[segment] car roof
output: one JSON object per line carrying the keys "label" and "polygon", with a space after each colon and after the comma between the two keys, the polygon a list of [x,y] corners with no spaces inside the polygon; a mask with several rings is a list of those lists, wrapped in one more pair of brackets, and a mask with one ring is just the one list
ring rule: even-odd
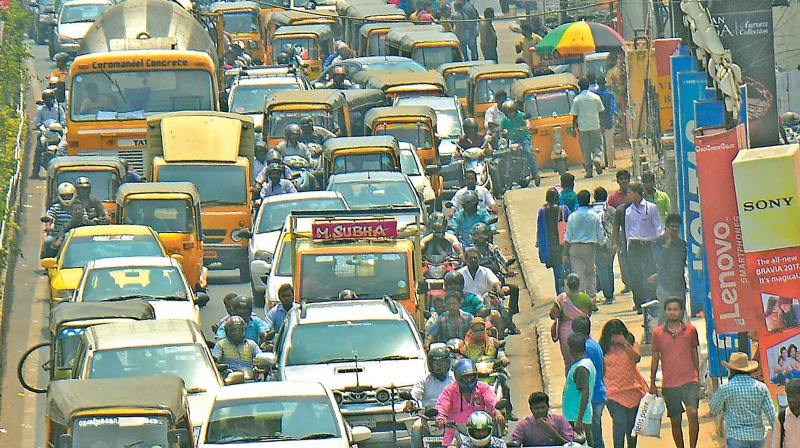
{"label": "car roof", "polygon": [[366,299],[360,300],[356,300],[331,301],[306,304],[303,305],[304,317],[302,312],[296,311],[301,313],[300,321],[300,325],[331,322],[352,321],[377,320],[402,320],[403,316],[400,311],[402,306],[395,303],[394,311],[385,300]]}
{"label": "car roof", "polygon": [[402,97],[397,100],[396,106],[427,106],[435,110],[458,109],[458,101],[452,97],[442,97],[423,96],[419,97]]}
{"label": "car roof", "polygon": [[72,237],[92,236],[111,235],[153,235],[153,231],[148,226],[138,225],[126,225],[114,224],[112,225],[107,225],[85,226],[78,227],[71,230]]}
{"label": "car roof", "polygon": [[180,262],[170,257],[138,256],[140,257],[130,257],[108,258],[98,259],[90,261],[87,265],[87,270],[92,269],[97,269],[123,267],[178,267]]}
{"label": "car roof", "polygon": [[215,401],[228,401],[246,399],[279,397],[318,396],[328,396],[328,390],[321,384],[317,382],[308,382],[283,381],[279,382],[262,382],[239,384],[224,387],[219,389],[216,394]]}
{"label": "car roof", "polygon": [[307,192],[287,193],[289,194],[276,195],[267,197],[263,204],[296,201],[300,201],[318,199],[338,198],[344,200],[340,193],[329,191],[305,191]]}
{"label": "car roof", "polygon": [[270,75],[268,76],[257,76],[240,78],[234,85],[232,88],[234,91],[236,86],[260,86],[283,85],[287,85],[296,84],[301,86],[304,84],[299,77],[294,75],[279,76],[277,75]]}
{"label": "car roof", "polygon": [[115,5],[111,0],[70,0],[66,2],[65,1],[64,6],[70,6],[91,5]]}
{"label": "car roof", "polygon": [[383,171],[373,171],[369,172],[361,172],[337,174],[331,176],[328,184],[367,181],[369,180],[374,181],[382,181],[407,182],[405,174],[397,172]]}
{"label": "car roof", "polygon": [[192,321],[175,319],[159,320],[126,321],[91,327],[87,332],[93,335],[94,349],[101,350],[140,347],[149,347],[169,345],[204,344],[204,338],[201,330]]}

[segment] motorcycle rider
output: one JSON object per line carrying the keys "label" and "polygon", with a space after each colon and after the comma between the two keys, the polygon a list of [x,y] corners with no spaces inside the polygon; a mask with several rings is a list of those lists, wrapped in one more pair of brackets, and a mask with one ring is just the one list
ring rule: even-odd
{"label": "motorcycle rider", "polygon": [[[68,84],[68,74],[69,70],[68,63],[70,59],[70,55],[64,52],[60,52],[54,55],[53,59],[56,65],[56,69],[50,74],[49,83],[51,85],[55,85],[56,96],[58,101],[61,103],[66,103],[66,93],[65,89]],[[58,83],[54,83],[56,79]]]}
{"label": "motorcycle rider", "polygon": [[527,119],[522,111],[518,110],[516,102],[512,100],[507,100],[503,105],[502,109],[505,115],[501,122],[501,126],[508,134],[509,143],[521,145],[536,186],[539,186],[541,181],[531,143],[530,135],[528,129]]}
{"label": "motorcycle rider", "polygon": [[[496,338],[492,337],[487,334],[487,325],[484,319],[480,317],[476,317],[471,321],[470,329],[465,338],[463,352],[464,356],[472,360],[476,363],[480,362],[482,358],[490,358],[499,362],[503,368],[507,366],[511,363],[505,355],[504,349]],[[498,381],[504,396],[509,402],[508,408],[509,412],[509,419],[513,421],[517,420],[510,403],[510,388],[505,377],[499,376],[495,378]]]}
{"label": "motorcycle rider", "polygon": [[471,414],[466,424],[469,439],[463,441],[459,448],[506,448],[506,443],[500,438],[493,436],[494,426],[494,422],[491,416],[486,411],[476,411]]}
{"label": "motorcycle rider", "polygon": [[300,140],[302,133],[302,131],[299,125],[295,123],[292,123],[287,125],[284,131],[285,135],[285,140],[277,144],[275,148],[283,157],[292,156],[301,156],[309,160],[311,159],[311,154],[306,144],[302,143]]}
{"label": "motorcycle rider", "polygon": [[491,270],[500,281],[503,289],[507,290],[510,297],[508,311],[505,322],[510,334],[519,334],[519,330],[516,327],[513,321],[513,315],[519,313],[519,286],[507,283],[507,278],[516,275],[516,271],[507,266],[509,261],[503,256],[498,246],[490,243],[490,230],[485,224],[479,223],[474,226],[472,232],[472,238],[474,246],[480,253],[480,265]]}
{"label": "motorcycle rider", "polygon": [[72,220],[71,206],[77,199],[77,193],[75,187],[71,183],[63,182],[57,187],[57,201],[51,204],[43,218],[45,235],[41,254],[41,258],[46,258],[55,256],[58,246],[56,243],[59,235],[64,227]]}
{"label": "motorcycle rider", "polygon": [[77,178],[75,185],[77,193],[77,198],[84,206],[87,218],[96,224],[106,224],[110,222],[110,217],[104,206],[102,201],[91,195],[91,183],[89,177],[82,176]]}
{"label": "motorcycle rider", "polygon": [[304,116],[297,122],[301,129],[301,134],[300,141],[307,145],[312,143],[314,144],[321,145],[330,138],[336,137],[336,134],[333,133],[322,127],[314,125],[312,116]]}
{"label": "motorcycle rider", "polygon": [[[66,125],[64,110],[56,100],[56,93],[51,89],[45,89],[42,93],[42,98],[43,104],[37,107],[35,117],[34,123],[39,132],[39,137],[49,123],[53,122],[57,122],[63,126]],[[31,178],[39,178],[44,154],[48,149],[39,143],[35,153]],[[37,141],[42,140],[37,137]]]}
{"label": "motorcycle rider", "polygon": [[504,115],[502,111],[502,105],[507,99],[507,93],[503,90],[498,90],[494,92],[494,97],[495,103],[487,109],[484,118],[484,125],[488,133],[492,133],[496,131],[500,124]]}
{"label": "motorcycle rider", "polygon": [[430,226],[432,230],[431,233],[422,238],[421,243],[423,261],[432,256],[441,256],[451,258],[463,259],[463,250],[457,238],[453,235],[447,233],[448,220],[444,214],[440,212],[433,212],[429,218]]}
{"label": "motorcycle rider", "polygon": [[479,201],[479,206],[486,208],[490,212],[495,213],[497,209],[497,204],[490,191],[485,187],[481,185],[478,185],[478,176],[476,172],[469,169],[465,171],[465,181],[466,185],[455,193],[451,201],[456,209],[462,206],[464,194],[468,191],[473,191],[478,195]]}
{"label": "motorcycle rider", "polygon": [[[496,409],[497,398],[491,387],[485,383],[478,381],[478,374],[474,362],[467,358],[457,360],[454,369],[455,381],[445,387],[437,400],[436,407],[438,412],[436,423],[438,427],[444,427],[446,423],[465,424],[474,411],[484,411],[493,416],[498,424],[504,424],[504,415]],[[454,428],[448,427],[445,431],[442,446],[449,446],[454,438]]]}
{"label": "motorcycle rider", "polygon": [[245,375],[252,374],[254,366],[253,361],[256,355],[262,353],[261,349],[255,341],[245,338],[247,323],[242,317],[234,315],[226,319],[223,325],[225,332],[225,337],[217,340],[212,350],[212,356],[217,362],[227,365],[228,369],[245,373]]}
{"label": "motorcycle rider", "polygon": [[347,90],[353,88],[351,81],[347,77],[347,72],[344,66],[336,66],[333,70],[331,79],[323,86],[327,89]]}
{"label": "motorcycle rider", "polygon": [[274,149],[267,151],[264,159],[265,165],[258,174],[255,179],[254,186],[254,190],[258,196],[264,184],[268,181],[269,167],[272,164],[277,164],[283,167],[283,179],[291,179],[291,170],[283,164],[281,153],[280,153]]}
{"label": "motorcycle rider", "polygon": [[476,317],[484,304],[481,298],[473,294],[464,294],[464,283],[465,283],[463,275],[457,271],[452,271],[445,274],[443,281],[444,282],[445,296],[452,294],[456,294],[461,302],[461,310],[466,312]]}
{"label": "motorcycle rider", "polygon": [[297,192],[293,182],[287,179],[282,178],[283,170],[283,166],[273,163],[268,166],[268,179],[267,183],[263,185],[260,195],[262,201],[268,197]]}
{"label": "motorcycle rider", "polygon": [[445,296],[445,311],[437,316],[427,333],[424,346],[429,347],[434,342],[445,342],[453,338],[463,339],[468,331],[470,323],[475,316],[460,309],[461,305],[461,297],[452,293]]}
{"label": "motorcycle rider", "polygon": [[466,191],[461,200],[462,205],[454,214],[451,220],[450,226],[454,234],[464,246],[468,247],[472,245],[472,237],[471,232],[474,225],[480,223],[486,224],[490,221],[491,217],[487,210],[479,206],[479,199],[477,194],[473,191]]}
{"label": "motorcycle rider", "polygon": [[[405,411],[410,412],[416,405],[423,409],[435,407],[438,398],[445,387],[456,380],[450,368],[450,354],[448,349],[444,344],[438,343],[432,345],[428,353],[428,363],[429,374],[415,384],[410,391],[413,401],[408,401],[405,406]],[[421,418],[417,418],[412,424],[411,435],[411,444],[413,448],[422,447],[422,439],[426,432],[426,426]]]}

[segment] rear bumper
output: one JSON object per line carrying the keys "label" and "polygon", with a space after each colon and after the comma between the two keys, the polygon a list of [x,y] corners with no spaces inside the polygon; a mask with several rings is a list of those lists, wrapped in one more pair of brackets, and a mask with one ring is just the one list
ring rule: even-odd
{"label": "rear bumper", "polygon": [[247,246],[216,244],[204,244],[204,253],[203,264],[210,269],[235,269],[248,264],[247,257]]}

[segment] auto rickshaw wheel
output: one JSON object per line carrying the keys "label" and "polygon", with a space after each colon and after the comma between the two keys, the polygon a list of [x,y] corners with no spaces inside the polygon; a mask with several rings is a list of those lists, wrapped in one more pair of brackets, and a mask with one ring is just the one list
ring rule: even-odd
{"label": "auto rickshaw wheel", "polygon": [[[25,363],[30,355],[42,348],[51,346],[51,342],[44,342],[33,346],[26,351],[22,356],[17,366],[17,377],[23,388],[31,392],[39,394],[47,392],[47,386],[40,388],[35,387],[29,384],[26,379],[24,373],[24,369]],[[46,362],[41,366],[46,370],[48,369],[47,364],[50,362],[49,355]]]}

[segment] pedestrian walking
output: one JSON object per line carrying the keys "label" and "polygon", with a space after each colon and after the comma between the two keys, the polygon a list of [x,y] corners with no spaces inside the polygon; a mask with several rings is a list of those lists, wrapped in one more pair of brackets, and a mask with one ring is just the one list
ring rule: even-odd
{"label": "pedestrian walking", "polygon": [[[625,218],[625,213],[629,204],[626,198],[627,188],[627,184],[620,189],[623,200],[622,204],[615,207],[615,211],[612,232],[612,252],[617,255],[621,278],[624,286],[620,292],[623,294],[630,292],[630,288],[629,269],[627,261],[627,241],[625,235],[625,228],[624,224]],[[609,198],[609,203],[612,201]]]}
{"label": "pedestrian walking", "polygon": [[608,321],[603,327],[599,341],[604,357],[604,384],[606,388],[607,398],[606,405],[612,418],[612,439],[614,448],[625,448],[626,439],[628,448],[637,448],[637,439],[632,433],[640,401],[648,389],[647,384],[636,366],[641,358],[639,346],[634,337],[621,320],[615,318]]}
{"label": "pedestrian walking", "polygon": [[645,302],[656,298],[655,285],[647,281],[655,272],[655,263],[653,255],[653,244],[663,233],[662,224],[657,206],[643,198],[644,193],[643,186],[639,183],[631,183],[628,187],[626,198],[630,204],[625,211],[625,235],[627,242],[627,263],[635,307],[638,313],[641,314],[641,304]]}
{"label": "pedestrian walking", "polygon": [[656,284],[656,296],[659,301],[659,323],[663,324],[666,320],[663,312],[663,305],[669,297],[678,297],[685,300],[687,289],[685,279],[685,271],[687,260],[687,243],[680,238],[681,217],[677,214],[669,214],[666,218],[664,234],[658,238],[653,246],[653,251],[656,268],[655,274],[648,280],[650,284]]}
{"label": "pedestrian walking", "polygon": [[650,171],[645,171],[641,176],[641,181],[644,188],[644,198],[655,204],[658,208],[660,216],[663,223],[668,214],[672,212],[670,197],[664,192],[656,188],[656,185],[654,173]]}
{"label": "pedestrian walking", "polygon": [[477,44],[478,31],[477,22],[479,15],[477,10],[470,0],[464,0],[460,11],[456,8],[460,13],[461,19],[465,22],[456,23],[456,30],[462,30],[463,40],[459,37],[464,55],[464,60],[479,60]]}
{"label": "pedestrian walking", "polygon": [[786,383],[785,390],[788,407],[780,411],[773,427],[771,448],[787,448],[800,446],[800,379],[792,379]]}
{"label": "pedestrian walking", "polygon": [[685,448],[682,429],[682,414],[686,411],[689,429],[689,448],[696,448],[699,431],[698,409],[699,401],[699,359],[698,354],[699,338],[696,328],[690,323],[684,321],[685,306],[682,298],[669,298],[665,305],[667,322],[654,330],[651,343],[652,357],[651,363],[650,394],[659,395],[656,380],[660,364],[662,369],[662,393],[665,402],[667,414],[670,420],[673,439],[677,448]]}
{"label": "pedestrian walking", "polygon": [[454,32],[454,25],[452,21],[452,10],[450,4],[446,4],[441,6],[439,13],[438,23],[443,27],[445,32]]}
{"label": "pedestrian walking", "polygon": [[607,204],[607,198],[608,194],[604,187],[597,187],[593,193],[593,197],[592,210],[600,216],[602,227],[606,238],[605,243],[597,245],[595,256],[595,264],[597,272],[598,288],[603,294],[605,300],[604,304],[612,304],[614,299],[614,278],[613,265],[615,253],[612,249],[613,238],[612,240],[615,208]]}
{"label": "pedestrian walking", "polygon": [[585,355],[592,363],[596,370],[596,374],[593,392],[591,399],[592,413],[592,421],[591,430],[595,444],[592,446],[595,448],[605,448],[602,427],[602,416],[606,405],[607,397],[607,392],[604,380],[605,363],[604,360],[604,353],[599,343],[595,340],[591,338],[591,323],[588,317],[584,316],[573,319],[572,324],[572,329],[575,334],[581,334],[585,336]]}
{"label": "pedestrian walking", "polygon": [[553,271],[555,291],[557,295],[562,293],[564,288],[563,283],[563,240],[564,236],[561,229],[565,228],[570,212],[566,206],[559,204],[559,192],[554,188],[549,188],[546,193],[546,202],[539,210],[537,220],[537,235],[536,246],[538,250],[540,262]]}
{"label": "pedestrian walking", "polygon": [[571,354],[576,360],[569,368],[563,393],[562,403],[564,416],[574,428],[576,441],[580,442],[580,435],[583,434],[589,446],[594,447],[593,433],[591,429],[592,417],[592,409],[590,401],[594,391],[594,386],[597,373],[593,364],[585,355],[585,335],[573,334],[568,338],[568,346]]}
{"label": "pedestrian walking", "polygon": [[561,189],[560,196],[560,204],[566,206],[571,213],[577,209],[577,197],[574,188],[575,177],[570,173],[565,173],[560,176],[560,185]]}
{"label": "pedestrian walking", "polygon": [[712,414],[717,415],[722,412],[728,448],[763,448],[766,436],[765,427],[762,418],[770,422],[775,421],[776,415],[770,393],[765,384],[749,376],[758,368],[758,362],[750,360],[746,353],[738,352],[733,352],[728,362],[721,362],[729,370],[729,381],[719,387],[716,393],[710,398],[710,409]]}
{"label": "pedestrian walking", "polygon": [[587,190],[582,190],[577,194],[578,208],[569,215],[566,229],[565,240],[564,264],[569,263],[572,272],[579,276],[582,290],[587,293],[593,301],[596,295],[596,281],[597,273],[595,264],[597,247],[606,243],[606,238],[600,216],[589,207],[591,195]]}
{"label": "pedestrian walking", "polygon": [[561,352],[565,367],[566,372],[576,359],[571,353],[568,346],[568,339],[573,333],[572,324],[572,320],[578,317],[585,316],[591,316],[593,305],[591,300],[586,293],[579,291],[580,287],[580,280],[578,276],[574,274],[569,274],[566,278],[566,291],[558,295],[549,312],[549,316],[554,322],[554,327],[551,331],[551,336],[555,336],[559,343]]}
{"label": "pedestrian walking", "polygon": [[530,49],[532,47],[542,40],[542,37],[534,33],[532,27],[528,21],[521,23],[519,30],[521,36],[515,45],[515,51],[523,61],[525,63],[527,63],[532,69],[534,66],[532,56]]}
{"label": "pedestrian walking", "polygon": [[600,119],[600,115],[605,109],[599,96],[589,90],[589,79],[581,78],[579,82],[580,93],[574,98],[569,112],[573,117],[573,126],[577,131],[582,154],[585,171],[585,178],[593,178],[593,167],[598,174],[602,174],[604,165],[601,158],[602,142],[602,133]]}
{"label": "pedestrian walking", "polygon": [[484,11],[484,20],[479,23],[479,32],[481,52],[484,60],[489,60],[498,62],[497,45],[498,40],[496,30],[493,23],[493,19],[495,18],[495,13],[493,7],[487,7]]}
{"label": "pedestrian walking", "polygon": [[625,194],[624,189],[630,184],[631,180],[631,175],[629,171],[625,169],[622,169],[616,172],[616,181],[619,186],[619,189],[613,192],[610,196],[608,200],[608,204],[613,207],[617,208],[621,206],[625,203]]}
{"label": "pedestrian walking", "polygon": [[597,89],[595,93],[600,97],[605,110],[600,115],[606,166],[612,168],[616,168],[615,159],[616,161],[615,144],[615,124],[618,112],[616,96],[611,90],[607,88],[605,77],[601,76],[597,80]]}

